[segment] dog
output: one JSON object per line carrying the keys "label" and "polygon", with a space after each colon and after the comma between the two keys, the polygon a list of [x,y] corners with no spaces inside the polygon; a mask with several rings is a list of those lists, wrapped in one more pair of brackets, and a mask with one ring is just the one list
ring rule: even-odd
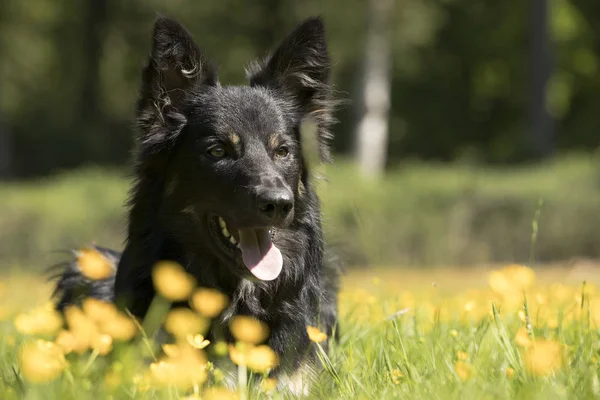
{"label": "dog", "polygon": [[321,161],[331,162],[329,147],[335,102],[330,77],[330,65],[324,23],[320,17],[312,17],[299,24],[267,58],[250,64],[246,71],[249,82],[247,86],[221,86],[215,64],[207,59],[185,27],[169,17],[159,16],[155,22],[151,55],[144,69],[136,114],[138,130],[133,174],[135,178],[130,195],[126,243],[122,253],[100,247],[96,247],[114,266],[115,274],[107,279],[90,281],[81,274],[76,260],[68,261],[56,284],[57,308],[61,310],[87,296],[117,303],[138,318],[144,317],[155,294],[150,270],[158,260],[171,260],[180,264],[204,287],[215,288],[228,295],[232,302],[217,320],[223,327],[236,315],[249,315],[269,324],[270,334],[267,343],[279,356],[280,364],[270,375],[291,377],[316,365],[315,349],[307,334],[307,325],[319,326],[331,339],[336,330],[339,265],[328,262],[321,224],[320,205],[302,143],[302,122],[310,118],[316,128],[318,151]]}

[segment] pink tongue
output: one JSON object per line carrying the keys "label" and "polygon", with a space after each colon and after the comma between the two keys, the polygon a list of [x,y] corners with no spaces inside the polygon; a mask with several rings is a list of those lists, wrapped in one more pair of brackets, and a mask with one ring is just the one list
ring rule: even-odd
{"label": "pink tongue", "polygon": [[283,261],[280,250],[272,243],[268,229],[239,229],[239,243],[244,263],[253,275],[261,280],[267,281],[274,280],[281,273]]}

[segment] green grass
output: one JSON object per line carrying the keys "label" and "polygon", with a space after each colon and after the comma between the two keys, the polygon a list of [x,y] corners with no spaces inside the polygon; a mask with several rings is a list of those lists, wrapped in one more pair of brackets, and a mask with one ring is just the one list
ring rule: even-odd
{"label": "green grass", "polygon": [[[498,281],[495,292],[486,287],[487,270],[446,269],[423,272],[412,270],[384,270],[355,272],[346,277],[340,299],[341,317],[341,340],[333,346],[328,359],[321,358],[326,365],[312,383],[309,399],[586,399],[600,397],[598,323],[600,319],[600,297],[592,282],[598,279],[593,267],[577,274],[564,268],[539,270],[535,286],[508,272],[502,272],[516,292],[498,290]],[[142,399],[151,398],[180,399],[189,393],[172,387],[145,386],[137,377],[147,369],[125,356],[134,346],[123,344],[106,357],[94,357],[89,351],[81,356],[69,355],[70,368],[51,383],[31,384],[20,371],[16,356],[20,346],[33,338],[16,332],[9,318],[0,325],[0,399]],[[532,374],[523,360],[527,350],[515,340],[518,329],[527,327],[526,321],[530,321],[530,340],[539,343],[544,340],[564,347],[564,361],[542,377]],[[36,278],[11,278],[4,288],[6,298],[18,296],[24,282],[34,282]],[[115,371],[120,381],[115,387],[106,384],[107,371]],[[248,399],[267,398],[258,388],[252,388],[245,392]],[[285,390],[273,395],[275,399],[293,397]],[[521,287],[527,295],[527,309],[523,295],[518,293]],[[582,288],[580,278],[591,280]],[[493,305],[499,310],[493,318]],[[407,311],[393,317],[400,310]]]}

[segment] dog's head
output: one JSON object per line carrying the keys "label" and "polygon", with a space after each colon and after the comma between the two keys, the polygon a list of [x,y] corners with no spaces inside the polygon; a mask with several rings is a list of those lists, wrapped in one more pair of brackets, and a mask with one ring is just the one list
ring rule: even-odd
{"label": "dog's head", "polygon": [[216,69],[204,56],[188,32],[174,20],[161,17],[156,21],[151,58],[144,72],[137,117],[141,133],[138,144],[142,162],[153,165],[143,173],[156,174],[164,179],[160,219],[164,229],[188,248],[195,246],[211,252],[236,273],[264,280],[273,280],[281,273],[284,258],[278,246],[278,231],[292,229],[298,217],[307,188],[307,175],[301,147],[300,126],[305,117],[312,117],[317,127],[317,136],[321,158],[328,159],[328,128],[331,122],[329,74],[330,66],[323,23],[319,18],[308,19],[296,28],[264,62],[251,65],[248,72],[249,86],[221,86],[218,81]]}

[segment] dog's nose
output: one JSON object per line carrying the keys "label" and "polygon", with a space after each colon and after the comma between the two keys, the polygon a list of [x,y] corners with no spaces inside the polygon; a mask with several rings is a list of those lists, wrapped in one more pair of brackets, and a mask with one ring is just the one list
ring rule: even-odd
{"label": "dog's nose", "polygon": [[293,208],[293,196],[290,190],[286,188],[271,188],[269,189],[260,190],[258,194],[258,207],[260,212],[270,224],[275,225],[283,222],[291,212]]}

